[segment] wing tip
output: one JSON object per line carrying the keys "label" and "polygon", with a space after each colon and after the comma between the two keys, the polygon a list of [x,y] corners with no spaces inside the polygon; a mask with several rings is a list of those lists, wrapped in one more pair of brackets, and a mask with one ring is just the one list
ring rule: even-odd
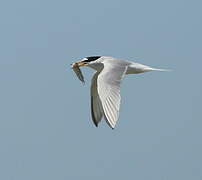
{"label": "wing tip", "polygon": [[115,128],[115,126],[109,125],[112,130],[116,129]]}
{"label": "wing tip", "polygon": [[96,127],[98,127],[98,124],[94,118],[92,117],[93,122]]}
{"label": "wing tip", "polygon": [[114,130],[115,126],[115,124],[110,123],[110,122],[104,114],[104,116],[105,120],[109,127],[113,130]]}

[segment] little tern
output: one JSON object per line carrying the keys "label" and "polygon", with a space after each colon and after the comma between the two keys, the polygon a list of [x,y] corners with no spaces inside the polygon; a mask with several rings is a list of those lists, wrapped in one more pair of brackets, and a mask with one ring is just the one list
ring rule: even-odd
{"label": "little tern", "polygon": [[86,66],[91,68],[96,71],[92,78],[91,83],[91,113],[92,119],[96,127],[104,116],[104,118],[109,126],[114,129],[119,116],[120,102],[121,98],[120,93],[120,85],[122,80],[125,75],[130,74],[135,74],[147,72],[152,71],[166,71],[168,70],[154,68],[141,64],[133,62],[106,56],[92,56],[90,57],[86,57],[72,64],[72,68],[80,80],[84,83],[84,79],[81,71],[79,67]]}

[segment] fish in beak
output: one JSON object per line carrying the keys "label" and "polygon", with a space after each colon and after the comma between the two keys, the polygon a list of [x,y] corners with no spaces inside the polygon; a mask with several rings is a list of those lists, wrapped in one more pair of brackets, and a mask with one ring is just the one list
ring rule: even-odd
{"label": "fish in beak", "polygon": [[84,77],[82,73],[82,72],[79,67],[84,66],[87,64],[81,61],[77,61],[79,62],[76,62],[72,64],[71,63],[71,67],[77,76],[80,81],[84,83],[85,83]]}

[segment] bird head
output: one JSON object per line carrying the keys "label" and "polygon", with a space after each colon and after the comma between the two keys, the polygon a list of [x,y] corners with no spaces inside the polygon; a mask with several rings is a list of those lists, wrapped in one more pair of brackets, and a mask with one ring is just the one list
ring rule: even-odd
{"label": "bird head", "polygon": [[86,57],[76,62],[79,67],[82,66],[86,66],[91,64],[98,63],[98,59],[99,60],[101,56],[89,56],[91,57]]}
{"label": "bird head", "polygon": [[100,67],[102,61],[101,60],[101,56],[92,56],[90,57],[86,57],[74,63],[75,64],[79,67],[86,66],[88,66],[94,69],[98,70]]}

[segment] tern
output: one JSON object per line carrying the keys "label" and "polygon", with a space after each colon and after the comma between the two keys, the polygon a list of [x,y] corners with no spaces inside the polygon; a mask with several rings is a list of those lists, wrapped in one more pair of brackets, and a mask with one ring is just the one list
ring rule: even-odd
{"label": "tern", "polygon": [[120,88],[121,82],[124,76],[128,74],[135,74],[148,72],[153,71],[167,71],[169,70],[153,68],[145,65],[130,61],[122,60],[117,58],[105,56],[89,56],[91,57],[86,57],[72,64],[72,68],[80,80],[84,83],[84,78],[81,71],[79,67],[86,66],[91,68],[96,71],[92,78],[91,83],[91,112],[92,120],[97,127],[103,117],[111,128],[114,129],[119,116],[120,103],[121,99],[120,92]]}

